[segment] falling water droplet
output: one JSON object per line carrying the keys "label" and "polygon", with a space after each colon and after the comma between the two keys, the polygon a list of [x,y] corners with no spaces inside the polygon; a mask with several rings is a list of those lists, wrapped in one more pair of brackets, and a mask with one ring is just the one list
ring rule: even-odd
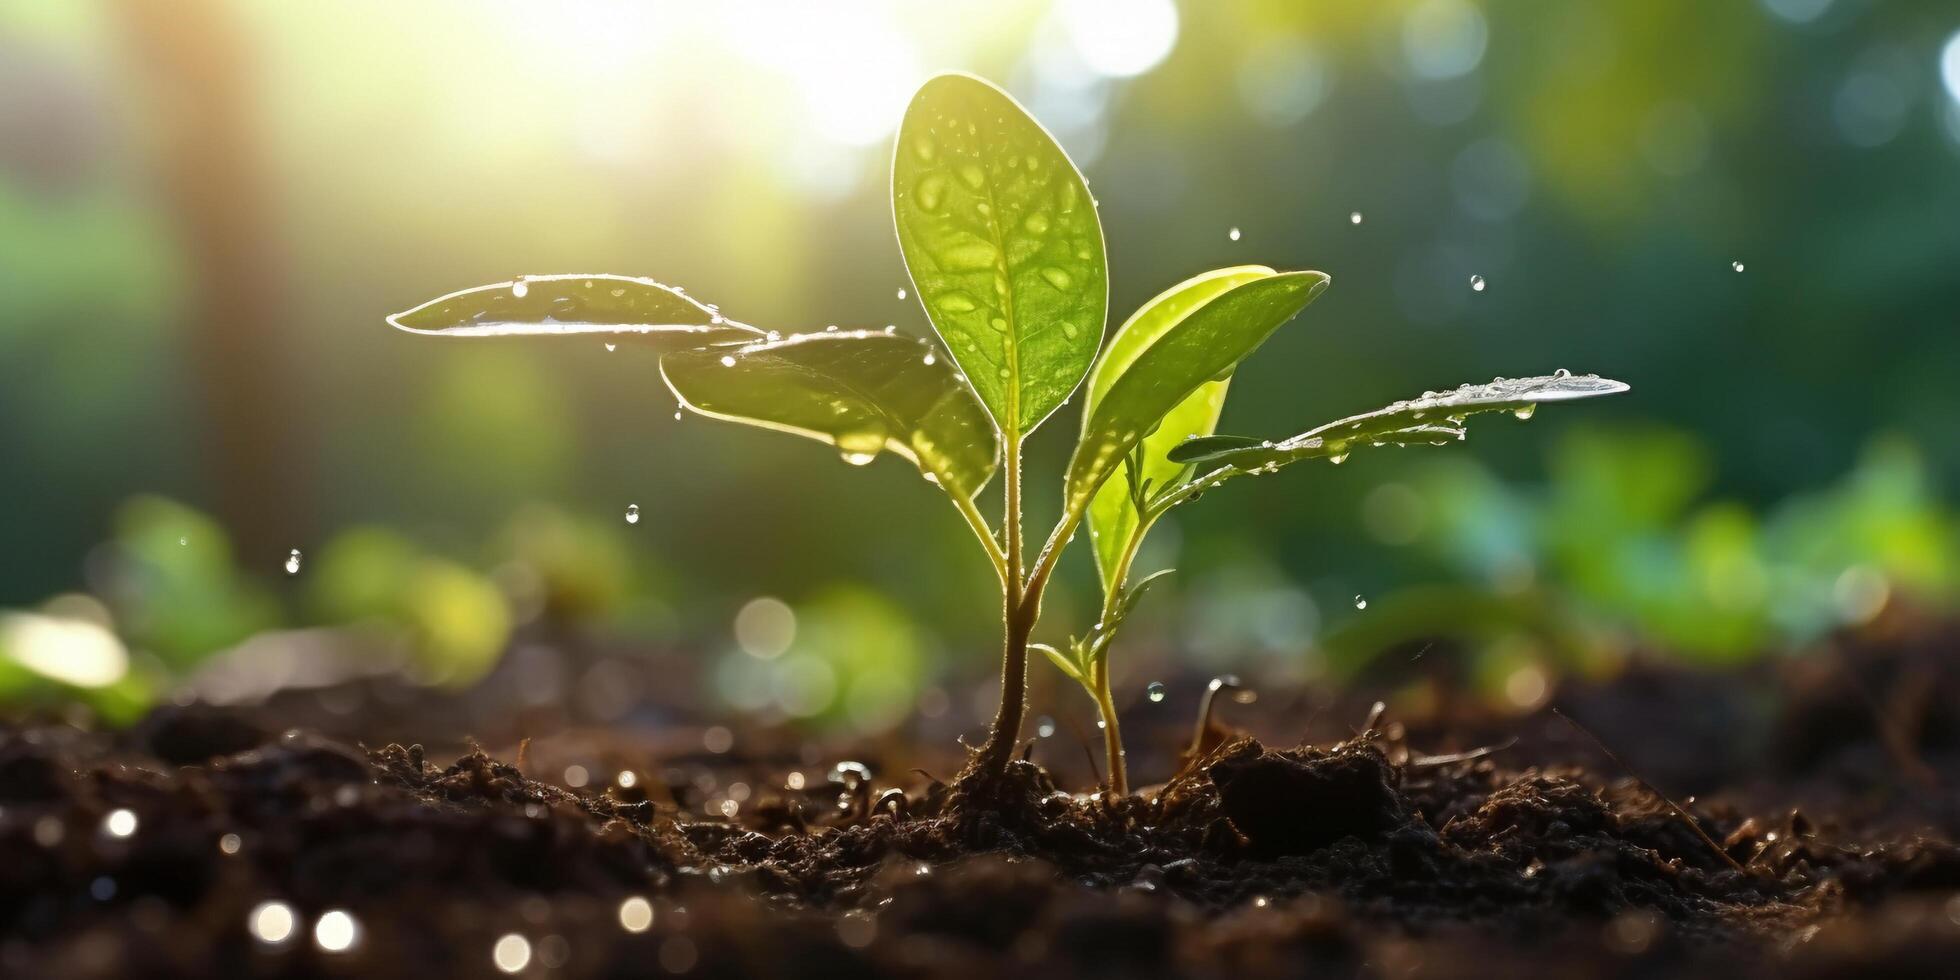
{"label": "falling water droplet", "polygon": [[720,358],[720,363],[725,367],[731,367],[735,366],[736,360],[732,355],[725,355]]}
{"label": "falling water droplet", "polygon": [[1347,460],[1349,453],[1345,451],[1333,454],[1328,457],[1330,463],[1334,465],[1340,465]]}
{"label": "falling water droplet", "polygon": [[1364,219],[1362,213],[1358,211],[1352,211],[1349,216],[1350,225],[1358,225],[1362,223]]}
{"label": "falling water droplet", "polygon": [[933,351],[927,351],[923,357],[923,363],[928,366],[933,366],[936,362],[936,357]]}
{"label": "falling water droplet", "polygon": [[1166,686],[1161,682],[1153,681],[1147,685],[1146,692],[1149,701],[1153,703],[1160,703],[1166,698]]}
{"label": "falling water droplet", "polygon": [[180,536],[180,537],[178,542],[179,546],[188,546],[188,536]]}
{"label": "falling water droplet", "polygon": [[1231,227],[1228,232],[1228,239],[1232,241],[1239,241],[1242,236],[1241,229],[1237,227]]}
{"label": "falling water droplet", "polygon": [[1051,717],[1043,716],[1037,721],[1036,732],[1038,737],[1043,738],[1052,737],[1056,731],[1056,723]]}
{"label": "falling water droplet", "polygon": [[677,409],[673,415],[674,420],[678,422],[683,420],[683,412]]}
{"label": "falling water droplet", "polygon": [[527,296],[529,289],[528,282],[523,279],[519,279],[513,282],[511,289],[512,295],[517,298],[523,298]]}
{"label": "falling water droplet", "polygon": [[1486,283],[1483,277],[1479,275],[1472,275],[1469,280],[1470,287],[1475,291],[1480,292],[1486,290]]}
{"label": "falling water droplet", "polygon": [[905,300],[908,296],[908,291],[904,288],[899,288],[896,292],[896,297],[900,300]]}
{"label": "falling water droplet", "polygon": [[612,352],[616,351],[617,347],[616,343],[608,342],[603,345],[607,352]]}
{"label": "falling water droplet", "polygon": [[1733,271],[1739,273],[1745,271],[1745,265],[1741,260],[1736,260],[1731,263]]}
{"label": "falling water droplet", "polygon": [[876,457],[876,453],[847,451],[840,454],[843,461],[852,466],[864,466],[872,462]]}
{"label": "falling water droplet", "polygon": [[303,557],[300,549],[292,549],[284,564],[284,569],[288,575],[294,575],[298,574],[301,568]]}
{"label": "falling water droplet", "polygon": [[1362,595],[1358,594],[1354,596],[1354,607],[1358,610],[1365,610],[1368,605],[1368,600]]}
{"label": "falling water droplet", "polygon": [[1512,414],[1519,420],[1528,420],[1532,418],[1535,413],[1536,407],[1536,403],[1531,403],[1513,410]]}
{"label": "falling water droplet", "polygon": [[630,504],[626,510],[624,515],[625,521],[629,524],[637,524],[640,519],[640,509],[638,504]]}

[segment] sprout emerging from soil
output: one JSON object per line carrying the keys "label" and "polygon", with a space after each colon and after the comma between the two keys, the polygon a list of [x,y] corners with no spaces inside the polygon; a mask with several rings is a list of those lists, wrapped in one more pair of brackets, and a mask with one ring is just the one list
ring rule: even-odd
{"label": "sprout emerging from soil", "polygon": [[[1147,302],[1105,340],[1108,276],[1100,217],[1080,172],[1051,136],[1008,94],[976,77],[947,73],[925,82],[906,111],[893,152],[892,203],[897,235],[916,295],[945,347],[882,330],[837,330],[786,337],[726,318],[717,309],[653,280],[609,275],[536,276],[457,292],[388,318],[400,330],[442,336],[593,335],[655,347],[663,379],[685,409],[704,415],[828,442],[846,463],[865,466],[886,451],[913,464],[955,506],[998,575],[1004,632],[1001,702],[990,734],[957,781],[959,792],[983,802],[1010,760],[1023,722],[1028,654],[1033,647],[1087,689],[1103,718],[1112,791],[1129,791],[1106,658],[1116,631],[1160,572],[1129,580],[1144,535],[1165,513],[1237,476],[1267,474],[1304,459],[1340,463],[1359,446],[1442,444],[1462,438],[1467,415],[1501,409],[1526,419],[1539,403],[1625,391],[1620,382],[1565,373],[1437,392],[1276,441],[1213,434],[1237,365],[1326,289],[1328,275],[1247,265],[1204,272]],[[1032,555],[1024,532],[1022,461],[1024,442],[1087,381],[1082,423],[1064,479],[1061,516]],[[1087,521],[1105,597],[1095,628],[1060,647],[1030,643],[1059,554]],[[1002,478],[1000,527],[991,526],[975,499],[998,471]]]}

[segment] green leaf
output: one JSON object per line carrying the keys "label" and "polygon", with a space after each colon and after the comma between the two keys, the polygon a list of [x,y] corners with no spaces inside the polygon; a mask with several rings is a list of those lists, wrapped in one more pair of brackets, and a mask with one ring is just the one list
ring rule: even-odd
{"label": "green leaf", "polygon": [[[1089,376],[1084,414],[1084,430],[1109,389],[1149,346],[1196,310],[1236,286],[1278,274],[1265,266],[1243,266],[1209,271],[1175,285],[1144,304],[1114,332]],[[1209,435],[1216,425],[1229,383],[1229,377],[1205,382],[1163,416],[1157,427],[1141,441],[1142,463],[1134,477],[1158,488],[1180,480],[1188,466],[1168,461],[1165,453],[1192,437]],[[1122,585],[1113,580],[1139,517],[1127,480],[1106,479],[1089,506],[1088,519],[1097,565],[1106,592]]]}
{"label": "green leaf", "polygon": [[886,449],[915,463],[930,482],[969,499],[989,480],[999,459],[999,441],[981,405],[929,342],[875,331],[817,333],[750,345],[677,351],[661,357],[661,371],[669,387],[688,408],[707,416],[793,433],[834,444],[848,463],[865,465]]}
{"label": "green leaf", "polygon": [[458,291],[386,318],[391,325],[408,332],[453,337],[602,335],[656,342],[668,347],[761,340],[764,334],[755,328],[722,317],[716,309],[692,299],[678,289],[643,278],[596,274],[535,276]]}
{"label": "green leaf", "polygon": [[1135,357],[1094,406],[1070,462],[1066,480],[1065,507],[1068,513],[1079,514],[1121,460],[1166,414],[1205,383],[1229,371],[1324,290],[1329,277],[1317,272],[1289,272],[1264,277],[1233,287],[1175,323]]}
{"label": "green leaf", "polygon": [[1071,643],[1071,652],[1066,653],[1049,644],[1031,642],[1030,647],[1044,654],[1057,669],[1086,688],[1090,688],[1093,697],[1094,693],[1084,667],[1076,661],[1076,646]]}
{"label": "green leaf", "polygon": [[1439,443],[1463,438],[1462,422],[1472,414],[1507,410],[1521,419],[1530,419],[1539,404],[1609,395],[1629,390],[1628,384],[1594,375],[1575,375],[1562,370],[1552,375],[1498,380],[1486,385],[1463,385],[1453,390],[1432,392],[1370,412],[1323,425],[1280,442],[1253,443],[1244,437],[1215,437],[1191,440],[1171,451],[1171,460],[1205,466],[1230,466],[1248,472],[1256,470],[1267,472],[1297,460],[1324,456],[1339,462],[1357,445]]}
{"label": "green leaf", "polygon": [[930,79],[916,94],[900,127],[893,165],[893,208],[900,247],[917,292],[938,333],[1001,428],[1012,440],[1032,430],[1067,399],[1088,370],[1100,344],[1107,308],[1107,272],[1100,220],[1081,175],[1050,135],[1005,92],[971,75],[947,74]]}

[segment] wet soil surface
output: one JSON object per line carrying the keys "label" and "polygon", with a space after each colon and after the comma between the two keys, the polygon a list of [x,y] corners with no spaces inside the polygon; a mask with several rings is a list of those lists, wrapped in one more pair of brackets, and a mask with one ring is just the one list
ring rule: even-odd
{"label": "wet soil surface", "polygon": [[[1951,976],[1960,958],[1960,698],[1949,630],[1775,671],[1715,679],[1650,668],[1560,693],[1560,702],[1616,747],[1646,746],[1656,784],[1694,789],[1679,811],[1608,757],[1551,761],[1530,736],[1566,724],[1555,716],[1437,722],[1451,729],[1525,741],[1473,757],[1425,755],[1421,724],[1355,716],[1361,734],[1316,745],[1274,746],[1220,727],[1170,781],[1122,800],[1066,791],[1041,767],[1019,760],[986,806],[952,802],[947,787],[922,772],[868,772],[716,746],[646,758],[638,775],[576,790],[533,778],[531,748],[434,756],[417,745],[364,746],[278,725],[266,712],[196,706],[163,708],[130,732],[107,734],[54,723],[0,727],[0,977],[420,976],[1151,976],[1248,977],[1670,976]],[[1756,723],[1703,735],[1696,725],[1768,700]],[[1687,731],[1707,748],[1666,762]]]}

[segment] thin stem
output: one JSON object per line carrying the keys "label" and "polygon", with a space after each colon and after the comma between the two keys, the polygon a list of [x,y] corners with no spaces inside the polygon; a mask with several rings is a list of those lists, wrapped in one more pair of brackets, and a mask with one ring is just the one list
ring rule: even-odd
{"label": "thin stem", "polygon": [[1009,433],[1005,441],[1003,536],[1007,542],[1001,560],[1003,595],[1004,642],[1000,705],[987,741],[969,765],[965,778],[981,781],[991,780],[1004,772],[1018,738],[1025,711],[1028,643],[1039,608],[1039,586],[1034,587],[1034,602],[1027,601],[1027,585],[1022,572],[1022,499],[1020,482],[1021,442],[1018,433]]}
{"label": "thin stem", "polygon": [[1106,760],[1110,792],[1116,796],[1126,796],[1129,791],[1127,776],[1126,755],[1123,748],[1118,716],[1110,690],[1106,652],[1099,657],[1094,672],[1094,688],[1098,709],[1103,723]]}
{"label": "thin stem", "polygon": [[[1110,789],[1116,795],[1128,795],[1126,755],[1122,745],[1119,722],[1111,689],[1108,665],[1108,643],[1113,641],[1113,635],[1105,640],[1096,660],[1089,686],[1104,721],[1104,736],[1107,768],[1110,775]],[[1101,622],[1113,630],[1119,613],[1123,590],[1144,537],[1155,518],[1155,514],[1140,514],[1110,577],[1111,587],[1105,591]]]}
{"label": "thin stem", "polygon": [[1010,577],[1009,567],[1000,545],[984,517],[979,511],[973,500],[956,493],[949,493],[953,503],[981,543],[991,562],[1005,590]]}

